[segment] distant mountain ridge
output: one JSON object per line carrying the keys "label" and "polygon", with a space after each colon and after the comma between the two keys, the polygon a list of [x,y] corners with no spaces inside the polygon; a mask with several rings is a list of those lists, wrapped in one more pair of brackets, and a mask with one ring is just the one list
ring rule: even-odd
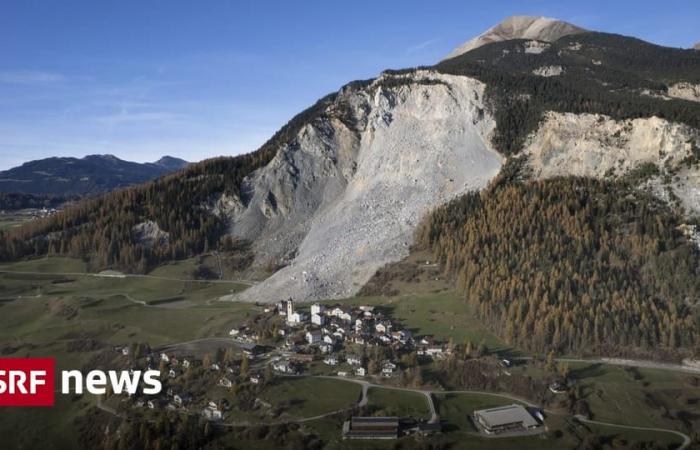
{"label": "distant mountain ridge", "polygon": [[100,194],[119,188],[144,182],[183,168],[189,164],[187,161],[169,156],[165,156],[155,162],[147,163],[140,163],[122,160],[113,155],[89,155],[82,158],[66,157],[53,157],[26,162],[20,166],[0,172],[0,192],[10,192],[41,195],[47,194],[58,195],[73,195],[88,196]]}

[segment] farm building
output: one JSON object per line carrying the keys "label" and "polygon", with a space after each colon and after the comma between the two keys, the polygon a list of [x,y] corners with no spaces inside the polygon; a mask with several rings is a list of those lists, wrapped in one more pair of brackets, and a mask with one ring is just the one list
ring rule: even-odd
{"label": "farm building", "polygon": [[348,421],[344,422],[343,429],[343,439],[397,439],[399,430],[399,421],[398,417],[353,417]]}
{"label": "farm building", "polygon": [[487,434],[496,434],[507,431],[522,431],[534,429],[541,424],[522,406],[514,404],[512,405],[475,411],[473,416],[476,424]]}

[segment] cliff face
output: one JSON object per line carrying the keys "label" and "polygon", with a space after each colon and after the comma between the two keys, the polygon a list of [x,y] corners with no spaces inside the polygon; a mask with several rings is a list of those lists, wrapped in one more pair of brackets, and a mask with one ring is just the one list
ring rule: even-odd
{"label": "cliff face", "polygon": [[563,176],[577,176],[597,178],[624,176],[634,169],[646,164],[653,164],[656,168],[656,173],[643,182],[640,188],[648,189],[658,197],[670,204],[681,207],[688,216],[700,216],[700,166],[688,162],[696,158],[700,144],[700,131],[685,125],[673,123],[656,117],[617,121],[603,115],[562,113],[549,112],[546,116],[538,130],[530,136],[523,152],[527,159],[529,168],[535,178],[549,178]]}
{"label": "cliff face", "polygon": [[674,167],[691,154],[693,145],[698,143],[698,132],[687,126],[673,123],[655,117],[621,121],[617,121],[603,115],[594,114],[550,113],[546,115],[537,131],[530,136],[523,152],[527,156],[534,176],[538,178],[549,178],[557,176],[579,176],[599,178],[624,175],[632,169],[644,163],[652,163],[660,167]]}
{"label": "cliff face", "polygon": [[406,75],[385,75],[359,89],[346,88],[323,117],[303,126],[294,142],[282,148],[272,162],[252,175],[245,184],[249,199],[245,206],[236,199],[219,199],[215,210],[228,216],[233,235],[254,241],[258,264],[265,264],[271,260],[284,260],[289,264],[261,283],[244,292],[241,298],[252,301],[272,301],[289,297],[299,300],[347,297],[357,292],[379,267],[407,256],[413,232],[420,219],[434,207],[467,191],[484,187],[499,171],[503,158],[489,146],[489,137],[495,125],[484,105],[484,84],[470,78],[421,71]]}

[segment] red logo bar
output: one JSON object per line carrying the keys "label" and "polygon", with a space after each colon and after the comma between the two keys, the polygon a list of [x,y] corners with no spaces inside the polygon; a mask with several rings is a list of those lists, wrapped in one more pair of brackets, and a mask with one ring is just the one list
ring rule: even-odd
{"label": "red logo bar", "polygon": [[53,406],[55,401],[55,360],[51,358],[0,358],[0,406]]}

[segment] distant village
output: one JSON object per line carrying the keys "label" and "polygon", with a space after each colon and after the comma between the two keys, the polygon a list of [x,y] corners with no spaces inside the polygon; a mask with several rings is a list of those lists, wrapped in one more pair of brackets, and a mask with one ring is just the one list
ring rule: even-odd
{"label": "distant village", "polygon": [[[329,307],[319,304],[311,305],[309,314],[296,310],[293,300],[279,302],[275,308],[265,308],[266,313],[275,313],[284,319],[284,326],[277,329],[278,335],[284,339],[281,350],[284,356],[273,362],[273,369],[277,372],[287,374],[298,374],[305,370],[305,363],[311,362],[321,354],[324,363],[330,366],[338,366],[344,362],[351,367],[353,371],[343,370],[337,372],[338,376],[354,375],[362,377],[380,372],[382,376],[389,377],[395,375],[398,365],[396,360],[370,361],[356,350],[375,346],[391,348],[393,354],[411,351],[415,351],[417,355],[438,358],[444,357],[449,350],[445,344],[437,342],[428,336],[415,339],[411,332],[406,330],[371,306],[361,306],[353,308],[339,305]],[[230,336],[244,344],[258,344],[262,338],[255,328],[244,326],[230,330]],[[367,366],[373,362],[380,366],[373,369]],[[252,351],[253,355],[261,350],[254,346]]]}
{"label": "distant village", "polygon": [[[226,349],[219,348],[199,358],[184,354],[182,350],[156,352],[136,345],[115,348],[123,357],[142,362],[144,367],[132,367],[132,369],[160,368],[165,389],[159,396],[151,397],[137,394],[128,400],[131,409],[176,411],[200,415],[211,422],[223,422],[234,408],[259,410],[262,402],[255,393],[276,377],[319,375],[365,379],[385,379],[388,384],[400,385],[418,364],[418,358],[436,360],[445,358],[452,353],[452,345],[437,341],[430,336],[416,336],[375,307],[314,304],[301,311],[291,299],[274,305],[258,305],[262,311],[228,332],[232,344]],[[353,417],[343,426],[343,437],[347,439],[371,439],[394,438],[407,433],[432,433],[440,430],[439,420],[435,417],[430,421],[412,421],[407,429],[405,418],[389,417]],[[511,408],[477,411],[473,419],[476,427],[487,433],[536,430],[542,422],[517,405]],[[509,360],[500,360],[504,371],[510,364]],[[232,395],[211,395],[223,391]],[[501,423],[504,417],[515,422]]]}

